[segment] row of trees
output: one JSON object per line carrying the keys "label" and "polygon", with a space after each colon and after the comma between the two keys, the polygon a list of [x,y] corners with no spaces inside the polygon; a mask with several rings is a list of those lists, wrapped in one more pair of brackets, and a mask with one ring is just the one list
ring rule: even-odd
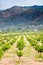
{"label": "row of trees", "polygon": [[35,49],[37,52],[38,50],[38,54],[40,54],[39,56],[41,59],[41,52],[42,54],[43,52],[43,43],[41,42],[39,41],[41,41],[40,37],[38,38],[37,39],[37,40],[32,37],[27,36],[27,39],[30,43]]}
{"label": "row of trees", "polygon": [[7,42],[3,43],[4,44],[0,46],[0,59],[1,59],[5,51],[7,50],[16,42],[17,38],[15,35],[14,40],[13,38],[11,42]]}
{"label": "row of trees", "polygon": [[18,58],[19,56],[19,61],[20,59],[23,54],[22,50],[24,49],[25,45],[24,41],[23,40],[23,35],[18,42],[16,47],[18,48],[17,53]]}

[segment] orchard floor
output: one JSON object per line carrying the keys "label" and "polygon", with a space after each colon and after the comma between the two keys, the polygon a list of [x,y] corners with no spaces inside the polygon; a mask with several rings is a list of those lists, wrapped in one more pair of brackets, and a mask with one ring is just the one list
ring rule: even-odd
{"label": "orchard floor", "polygon": [[19,64],[18,61],[17,63],[18,59],[17,57],[12,57],[14,58],[6,58],[2,59],[2,62],[1,60],[0,65],[43,65],[43,62],[36,62],[31,59],[25,58],[27,57],[22,57]]}

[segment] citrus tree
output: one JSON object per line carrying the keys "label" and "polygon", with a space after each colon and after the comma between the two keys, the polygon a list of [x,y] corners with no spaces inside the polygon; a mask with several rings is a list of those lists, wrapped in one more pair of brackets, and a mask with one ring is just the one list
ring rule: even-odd
{"label": "citrus tree", "polygon": [[17,55],[18,57],[19,55],[19,59],[20,61],[20,57],[24,54],[23,53],[22,51],[25,46],[23,39],[23,38],[22,36],[18,42],[16,47],[18,48]]}

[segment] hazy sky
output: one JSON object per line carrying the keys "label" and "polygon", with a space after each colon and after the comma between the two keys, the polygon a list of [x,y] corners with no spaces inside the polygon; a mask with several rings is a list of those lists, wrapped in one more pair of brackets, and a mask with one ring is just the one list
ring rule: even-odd
{"label": "hazy sky", "polygon": [[43,0],[0,0],[0,10],[9,8],[13,6],[26,6],[39,5],[43,5]]}

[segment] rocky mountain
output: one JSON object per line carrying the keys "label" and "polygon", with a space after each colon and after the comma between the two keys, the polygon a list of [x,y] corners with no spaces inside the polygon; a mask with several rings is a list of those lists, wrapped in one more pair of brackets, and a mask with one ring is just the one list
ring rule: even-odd
{"label": "rocky mountain", "polygon": [[0,10],[0,30],[8,30],[21,31],[22,30],[23,31],[27,30],[27,31],[31,29],[32,30],[39,30],[37,29],[43,30],[43,6],[39,6],[35,5],[33,6],[25,6],[23,7],[19,6],[15,6],[5,10]]}

